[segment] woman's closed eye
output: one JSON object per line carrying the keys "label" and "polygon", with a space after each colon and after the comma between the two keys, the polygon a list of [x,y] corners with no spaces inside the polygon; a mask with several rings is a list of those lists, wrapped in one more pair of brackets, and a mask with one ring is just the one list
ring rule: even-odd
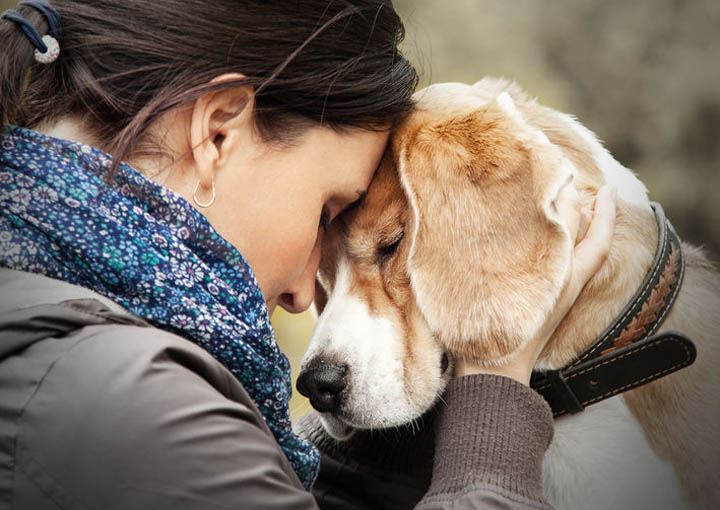
{"label": "woman's closed eye", "polygon": [[331,216],[329,208],[327,205],[323,205],[320,217],[319,226],[323,231],[325,233],[327,233],[331,220]]}

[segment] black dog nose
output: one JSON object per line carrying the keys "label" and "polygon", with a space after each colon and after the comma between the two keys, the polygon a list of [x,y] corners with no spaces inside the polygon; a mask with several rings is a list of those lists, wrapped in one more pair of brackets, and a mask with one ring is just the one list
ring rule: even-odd
{"label": "black dog nose", "polygon": [[309,399],[312,406],[319,412],[332,412],[337,410],[341,403],[341,391],[347,387],[347,365],[339,365],[321,360],[310,363],[300,374],[297,381],[297,388],[300,393]]}

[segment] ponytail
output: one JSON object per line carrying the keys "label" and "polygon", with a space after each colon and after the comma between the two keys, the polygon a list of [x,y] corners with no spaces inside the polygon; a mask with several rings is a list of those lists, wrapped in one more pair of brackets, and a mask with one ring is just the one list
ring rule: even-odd
{"label": "ponytail", "polygon": [[5,48],[0,54],[0,117],[2,117],[3,127],[7,124],[17,123],[21,115],[20,106],[22,99],[23,91],[31,67],[34,61],[33,54],[34,48],[21,31],[11,21],[3,19],[0,23],[0,47]]}
{"label": "ponytail", "polygon": [[[19,3],[18,11],[10,10],[5,12],[0,19],[0,47],[5,48],[0,57],[0,114],[3,129],[8,124],[24,125],[25,115],[23,105],[25,92],[32,73],[47,74],[35,63],[53,63],[57,57],[59,50],[58,43],[60,27],[60,18],[56,11],[46,2],[31,1]],[[40,33],[49,30],[51,34],[41,37]]]}

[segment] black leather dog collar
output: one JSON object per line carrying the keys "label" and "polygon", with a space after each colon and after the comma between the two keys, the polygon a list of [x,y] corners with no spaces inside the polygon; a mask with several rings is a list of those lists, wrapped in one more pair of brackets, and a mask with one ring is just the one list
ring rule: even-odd
{"label": "black leather dog collar", "polygon": [[676,371],[693,363],[696,356],[696,350],[692,341],[680,333],[672,331],[654,335],[665,319],[676,298],[684,278],[685,262],[679,239],[665,217],[660,204],[652,203],[659,230],[657,252],[651,268],[637,293],[616,320],[575,360],[561,369],[532,374],[531,386],[543,396],[552,408],[554,416],[580,412],[586,406],[647,383]]}

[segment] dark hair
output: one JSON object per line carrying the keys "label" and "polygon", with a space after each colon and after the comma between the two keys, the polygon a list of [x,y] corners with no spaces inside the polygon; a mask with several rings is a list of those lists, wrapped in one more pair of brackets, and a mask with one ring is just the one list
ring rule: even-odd
{"label": "dark hair", "polygon": [[[79,115],[104,149],[114,154],[116,164],[134,151],[149,127],[160,116],[213,90],[249,85],[255,89],[256,123],[265,140],[283,140],[300,121],[322,123],[335,127],[358,127],[376,130],[398,121],[413,108],[411,96],[418,79],[413,66],[397,51],[405,29],[389,0],[122,0],[52,0],[63,21],[60,58],[48,66],[34,62],[32,45],[15,24],[2,19],[0,26],[0,116],[4,123],[30,127],[71,114]],[[20,7],[19,12],[44,34],[48,27],[42,15],[32,8]],[[228,72],[241,72],[246,79],[210,85],[211,79]]]}

